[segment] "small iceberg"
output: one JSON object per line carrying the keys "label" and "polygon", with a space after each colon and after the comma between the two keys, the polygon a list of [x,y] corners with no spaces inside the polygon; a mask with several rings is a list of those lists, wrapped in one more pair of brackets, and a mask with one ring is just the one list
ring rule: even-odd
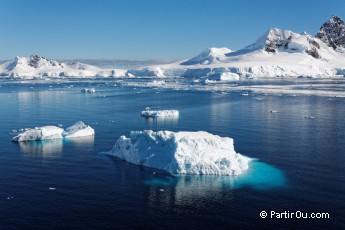
{"label": "small iceberg", "polygon": [[35,141],[46,140],[57,139],[61,139],[63,138],[62,134],[64,130],[61,128],[54,126],[44,126],[42,127],[37,127],[33,129],[26,129],[24,130],[16,136],[12,138],[12,141],[18,142],[27,141]]}
{"label": "small iceberg", "polygon": [[151,130],[143,131],[132,131],[129,138],[122,136],[116,142],[112,150],[107,153],[131,163],[141,165],[166,171],[173,174],[195,174],[218,175],[239,175],[249,168],[249,163],[252,159],[235,152],[232,138],[226,137],[222,137],[201,131],[197,132],[181,132],[161,131],[155,132]]}
{"label": "small iceberg", "polygon": [[76,138],[90,136],[94,136],[94,129],[89,126],[84,124],[82,121],[79,121],[67,128],[66,129],[62,134],[63,137],[67,139],[70,138]]}
{"label": "small iceberg", "polygon": [[94,88],[85,88],[81,90],[81,92],[88,93],[95,93],[96,91],[96,89]]}
{"label": "small iceberg", "polygon": [[310,119],[314,119],[316,117],[310,116],[306,116],[303,118]]}
{"label": "small iceberg", "polygon": [[141,116],[146,117],[153,117],[151,118],[160,117],[178,117],[179,115],[179,111],[177,110],[150,110],[150,108],[148,107],[143,111],[141,111]]}
{"label": "small iceberg", "polygon": [[20,129],[21,132],[16,135],[16,136],[12,138],[12,141],[18,142],[29,141],[37,141],[57,139],[61,139],[66,138],[64,139],[83,137],[90,136],[94,136],[94,129],[89,126],[86,125],[81,121],[76,122],[76,123],[69,127],[65,130],[59,127],[53,126],[49,126],[37,127],[33,129]]}

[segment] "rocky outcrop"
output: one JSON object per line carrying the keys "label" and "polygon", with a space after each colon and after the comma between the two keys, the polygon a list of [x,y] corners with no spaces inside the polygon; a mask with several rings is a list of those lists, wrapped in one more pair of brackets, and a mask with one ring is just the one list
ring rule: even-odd
{"label": "rocky outcrop", "polygon": [[336,16],[332,16],[332,18],[330,19],[321,26],[320,30],[316,35],[317,39],[318,38],[331,47],[335,50],[345,48],[345,23],[340,17]]}
{"label": "rocky outcrop", "polygon": [[62,68],[63,68],[63,65],[60,63],[54,60],[49,60],[43,57],[39,56],[35,54],[30,56],[30,61],[29,59],[28,65],[34,68],[38,68],[42,66],[58,66]]}

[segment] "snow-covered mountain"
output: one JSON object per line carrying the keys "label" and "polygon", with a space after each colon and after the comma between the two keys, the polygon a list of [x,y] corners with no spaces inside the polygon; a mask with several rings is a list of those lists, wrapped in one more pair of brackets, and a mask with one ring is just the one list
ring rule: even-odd
{"label": "snow-covered mountain", "polygon": [[11,61],[6,62],[0,65],[0,76],[4,77],[25,78],[29,78],[52,77],[56,78],[61,77],[113,77],[124,76],[127,70],[115,69],[102,69],[89,65],[78,62],[69,63],[69,64],[64,63],[60,63],[54,60],[50,60],[44,57],[36,55],[32,55],[29,57],[16,57]]}
{"label": "snow-covered mountain", "polygon": [[345,38],[344,29],[344,23],[339,17],[333,16],[330,20],[323,25],[316,37],[304,32],[300,34],[291,31],[274,28],[270,29],[260,37],[252,44],[236,51],[232,51],[226,48],[211,48],[207,49],[200,54],[188,60],[165,65],[156,65],[132,71],[133,75],[138,76],[143,76],[150,71],[152,77],[153,70],[159,69],[159,76],[203,77],[214,80],[234,80],[245,77],[333,77],[337,75],[344,75],[345,71],[345,52],[343,52]]}
{"label": "snow-covered mountain", "polygon": [[62,63],[44,58],[37,55],[33,55],[29,58],[17,57],[13,60],[0,65],[0,76],[7,77],[20,77],[24,78],[45,77],[164,77],[168,76],[189,77],[201,77],[211,80],[237,80],[243,78],[300,77],[341,77],[345,75],[345,24],[343,20],[336,16],[331,16],[333,17],[323,24],[315,37],[305,32],[301,33],[296,33],[289,30],[284,30],[276,28],[271,28],[261,36],[252,44],[247,46],[242,49],[235,51],[225,48],[208,48],[193,58],[168,64],[160,64],[126,70],[120,69],[104,69],[76,62],[68,64]]}

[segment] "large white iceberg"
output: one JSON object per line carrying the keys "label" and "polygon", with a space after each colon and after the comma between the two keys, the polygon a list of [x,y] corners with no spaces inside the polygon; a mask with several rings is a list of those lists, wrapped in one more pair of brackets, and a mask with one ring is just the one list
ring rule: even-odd
{"label": "large white iceberg", "polygon": [[141,116],[148,117],[178,117],[179,115],[179,111],[177,110],[150,110],[150,108],[148,107],[145,109],[147,110],[141,111]]}
{"label": "large white iceberg", "polygon": [[164,170],[173,174],[206,174],[229,175],[238,175],[249,168],[249,163],[251,159],[235,152],[233,144],[233,139],[226,137],[222,137],[205,132],[181,132],[161,131],[155,132],[151,130],[143,131],[132,131],[129,138],[122,136],[118,139],[112,150],[107,153],[132,163],[158,169]]}
{"label": "large white iceberg", "polygon": [[79,121],[67,128],[66,129],[62,134],[64,137],[65,138],[75,138],[89,136],[93,136],[94,134],[94,129],[89,126],[84,124],[82,121]]}
{"label": "large white iceberg", "polygon": [[23,141],[37,141],[41,140],[58,139],[62,139],[63,137],[62,138],[63,129],[55,126],[45,126],[41,127],[37,127],[33,129],[28,129],[20,133],[16,136],[12,138],[12,141],[20,142]]}

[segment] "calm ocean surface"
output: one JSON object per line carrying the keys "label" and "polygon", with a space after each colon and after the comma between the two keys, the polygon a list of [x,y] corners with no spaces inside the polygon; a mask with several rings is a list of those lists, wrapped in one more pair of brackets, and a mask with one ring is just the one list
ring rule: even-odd
{"label": "calm ocean surface", "polygon": [[[196,229],[265,228],[274,227],[320,229],[345,229],[345,121],[345,98],[339,97],[296,95],[269,95],[249,93],[249,97],[237,92],[220,92],[126,87],[106,81],[96,81],[89,83],[82,81],[65,82],[53,81],[26,83],[7,81],[0,82],[0,229],[164,229]],[[237,152],[256,159],[247,173],[238,177],[206,176],[175,176],[159,171],[130,164],[103,153],[111,149],[120,135],[128,136],[130,131],[146,129],[180,131],[204,131],[233,138]],[[21,143],[12,143],[10,134],[13,129],[62,124],[65,128],[80,120],[95,128],[95,137],[64,141],[52,141]],[[138,115],[146,106],[159,109],[178,109],[181,116],[177,119],[166,119],[148,120]],[[328,213],[329,219],[295,218],[270,218],[271,211],[279,212]],[[86,94],[79,91],[85,87],[95,87],[98,92]],[[266,211],[269,215],[264,220],[259,215],[261,211]]]}

